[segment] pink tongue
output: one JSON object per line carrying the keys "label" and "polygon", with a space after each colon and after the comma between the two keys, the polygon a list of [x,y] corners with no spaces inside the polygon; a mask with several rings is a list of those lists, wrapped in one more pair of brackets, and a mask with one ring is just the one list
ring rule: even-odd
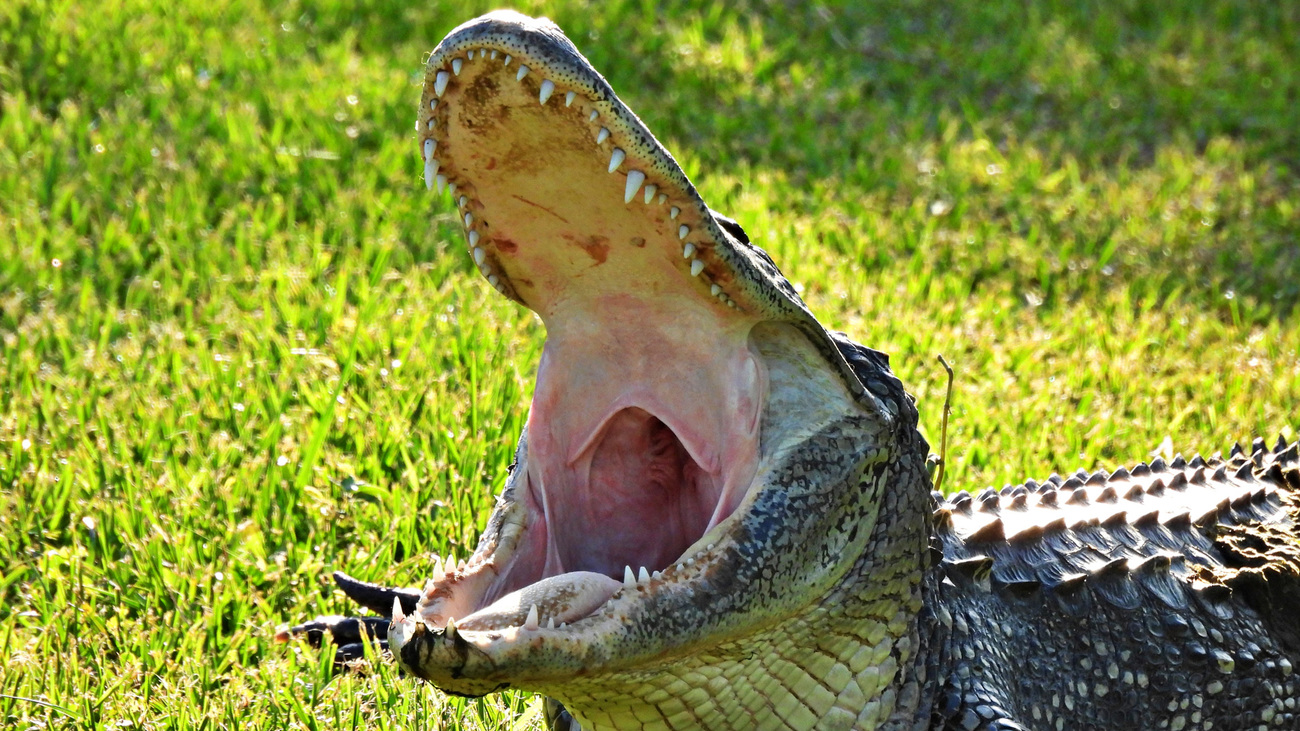
{"label": "pink tongue", "polygon": [[552,620],[557,625],[562,622],[572,622],[589,615],[608,600],[621,586],[620,582],[598,573],[578,571],[547,578],[504,596],[492,604],[455,623],[459,628],[467,630],[487,630],[524,625],[531,606],[536,605],[539,611],[539,623],[543,628]]}

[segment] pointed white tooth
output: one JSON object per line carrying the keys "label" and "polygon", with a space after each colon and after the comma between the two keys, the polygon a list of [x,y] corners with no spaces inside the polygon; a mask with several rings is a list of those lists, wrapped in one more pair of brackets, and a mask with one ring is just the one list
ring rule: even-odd
{"label": "pointed white tooth", "polygon": [[670,219],[676,219],[680,213],[680,209],[675,206],[670,208]]}
{"label": "pointed white tooth", "polygon": [[399,598],[395,596],[394,599],[391,620],[394,624],[399,624],[405,621],[406,617],[402,609]]}
{"label": "pointed white tooth", "polygon": [[467,202],[467,197],[462,195],[458,200],[458,205],[463,208]]}
{"label": "pointed white tooth", "polygon": [[449,639],[454,639],[457,635],[457,630],[454,619],[455,618],[449,617],[444,627],[445,636]]}
{"label": "pointed white tooth", "polygon": [[468,241],[471,247],[477,247],[478,242],[480,238],[479,231],[471,230],[468,235]]}
{"label": "pointed white tooth", "polygon": [[452,60],[452,67],[453,73],[458,77],[463,66],[463,61],[458,58]]}
{"label": "pointed white tooth", "polygon": [[436,111],[439,101],[438,99],[430,100],[430,111]]}
{"label": "pointed white tooth", "polygon": [[450,195],[455,196],[456,192],[456,183],[448,183],[448,191]]}
{"label": "pointed white tooth", "polygon": [[444,188],[447,184],[447,179],[445,175],[439,174],[436,177],[436,185],[437,191],[440,195],[443,192]]}
{"label": "pointed white tooth", "polygon": [[473,257],[476,264],[482,266],[486,257],[486,253],[484,249],[480,247],[475,247],[473,250]]}
{"label": "pointed white tooth", "polygon": [[468,212],[464,216],[464,223],[467,228],[472,226],[473,220],[473,214]]}
{"label": "pointed white tooth", "polygon": [[662,206],[667,200],[667,195],[663,193],[659,194],[658,203]]}
{"label": "pointed white tooth", "polygon": [[426,581],[426,582],[421,592],[426,596],[430,596],[436,588],[438,582],[431,578]]}
{"label": "pointed white tooth", "polygon": [[[704,261],[697,259],[692,261],[690,269],[692,276],[697,276],[704,270]],[[691,559],[688,559],[688,563],[690,563]]]}
{"label": "pointed white tooth", "polygon": [[489,284],[496,288],[500,283],[500,281],[496,274],[492,274],[487,277]]}
{"label": "pointed white tooth", "polygon": [[539,615],[537,606],[535,603],[531,605],[523,626],[524,630],[536,630],[540,628],[539,619]]}
{"label": "pointed white tooth", "polygon": [[541,83],[539,94],[539,100],[541,104],[545,104],[554,91],[555,87],[554,83],[551,80],[547,79]]}
{"label": "pointed white tooth", "polygon": [[736,303],[732,300],[727,298],[726,302],[727,306],[734,309],[737,307]]}
{"label": "pointed white tooth", "polygon": [[450,76],[446,71],[440,71],[436,73],[434,88],[435,93],[438,97],[442,96],[446,89]]}
{"label": "pointed white tooth", "polygon": [[511,55],[507,54],[504,58],[503,65],[507,67],[513,58]]}
{"label": "pointed white tooth", "polygon": [[567,622],[561,622],[559,626],[559,630],[564,630],[567,626]]}
{"label": "pointed white tooth", "polygon": [[467,59],[469,60],[473,60],[475,52],[474,50],[471,50],[467,52]]}
{"label": "pointed white tooth", "polygon": [[625,570],[623,580],[624,587],[633,587],[636,583],[636,579],[630,566],[625,566]]}
{"label": "pointed white tooth", "polygon": [[546,629],[550,630],[554,630],[556,627],[554,616],[548,618]]}
{"label": "pointed white tooth", "polygon": [[711,287],[711,295],[716,297],[721,294],[722,290],[721,286],[715,283]]}
{"label": "pointed white tooth", "polygon": [[430,160],[424,164],[424,180],[426,184],[426,189],[432,190],[434,186],[435,178],[437,174],[438,166],[438,162],[435,160]]}
{"label": "pointed white tooth", "polygon": [[453,552],[449,551],[448,555],[444,559],[444,566],[447,573],[454,573],[456,566],[456,560]]}
{"label": "pointed white tooth", "polygon": [[573,90],[566,93],[565,100],[565,106],[567,107],[571,106],[572,103],[576,96],[576,94]]}
{"label": "pointed white tooth", "polygon": [[529,68],[525,65],[520,65],[516,76],[517,81],[521,81],[529,72]]}
{"label": "pointed white tooth", "polygon": [[645,174],[637,170],[633,170],[628,173],[625,189],[625,204],[630,203],[640,188],[645,178]]}
{"label": "pointed white tooth", "polygon": [[645,187],[644,202],[646,204],[650,204],[658,187],[652,184]]}
{"label": "pointed white tooth", "polygon": [[641,566],[638,572],[638,582],[647,582],[651,579],[648,571],[646,567]]}
{"label": "pointed white tooth", "polygon": [[[435,126],[435,121],[432,117],[427,120],[426,126],[427,130],[433,130]],[[417,129],[418,131],[418,124]]]}
{"label": "pointed white tooth", "polygon": [[656,571],[651,574],[652,578],[657,580],[661,578],[662,574],[660,571]]}
{"label": "pointed white tooth", "polygon": [[625,158],[625,152],[620,148],[615,148],[611,156],[608,172],[613,173],[621,165]]}
{"label": "pointed white tooth", "polygon": [[431,581],[435,582],[441,582],[445,577],[443,562],[440,558],[435,558],[432,574],[432,578]]}
{"label": "pointed white tooth", "polygon": [[496,50],[491,50],[490,53],[489,58],[493,60],[497,59],[498,53]]}
{"label": "pointed white tooth", "polygon": [[689,242],[684,245],[683,250],[683,258],[688,259],[692,258],[696,252],[696,248],[694,244]]}
{"label": "pointed white tooth", "polygon": [[589,115],[589,121],[593,122],[597,119],[599,115],[598,111],[593,109]]}
{"label": "pointed white tooth", "polygon": [[685,239],[688,234],[690,230],[687,225],[683,224],[684,225],[679,226],[678,235],[679,233],[679,239]]}
{"label": "pointed white tooth", "polygon": [[423,146],[423,156],[426,161],[431,159],[436,149],[437,142],[434,139],[430,138],[424,141]]}
{"label": "pointed white tooth", "polygon": [[605,140],[609,138],[610,134],[609,129],[602,127],[597,134],[596,143],[601,145]]}

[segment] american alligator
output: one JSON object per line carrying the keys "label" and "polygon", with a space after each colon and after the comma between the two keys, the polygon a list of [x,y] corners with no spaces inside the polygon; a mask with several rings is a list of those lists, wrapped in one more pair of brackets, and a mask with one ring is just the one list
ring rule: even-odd
{"label": "american alligator", "polygon": [[473,697],[512,687],[546,694],[551,727],[598,729],[1294,729],[1300,727],[1295,663],[1300,661],[1300,546],[1293,531],[1300,508],[1300,464],[1295,443],[1234,448],[1227,458],[1178,458],[946,498],[932,491],[916,409],[883,355],[826,330],[740,225],[708,208],[675,161],[556,26],[503,11],[460,25],[435,50],[429,60],[417,126],[427,186],[452,190],[474,262],[494,289],[537,312],[548,330],[532,407],[509,477],[474,555],[438,564],[423,590],[391,590],[336,575],[346,594],[389,619],[321,619],[286,632],[335,637],[342,659],[356,653],[363,627],[381,633],[402,668],[450,693]]}

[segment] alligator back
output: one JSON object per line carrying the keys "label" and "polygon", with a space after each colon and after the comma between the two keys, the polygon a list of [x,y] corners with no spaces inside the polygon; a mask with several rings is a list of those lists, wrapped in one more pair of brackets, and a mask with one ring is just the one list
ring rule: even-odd
{"label": "alligator back", "polygon": [[1227,458],[1157,460],[1128,469],[1085,473],[945,499],[936,493],[935,535],[942,553],[926,604],[934,618],[929,665],[936,694],[932,729],[1300,729],[1300,688],[1292,669],[1300,660],[1300,544],[1294,530],[1300,515],[1300,467],[1296,443],[1279,442],[1272,450],[1257,439],[1250,454],[1236,446]]}

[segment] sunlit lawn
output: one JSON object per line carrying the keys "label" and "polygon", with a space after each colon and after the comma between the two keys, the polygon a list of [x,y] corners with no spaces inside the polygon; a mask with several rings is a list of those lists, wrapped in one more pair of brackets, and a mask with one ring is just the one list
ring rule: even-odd
{"label": "sunlit lawn", "polygon": [[[268,641],[283,620],[354,610],[326,581],[333,568],[374,580],[420,584],[431,554],[469,553],[503,479],[528,403],[543,331],[531,314],[501,300],[471,269],[449,201],[424,190],[412,126],[424,56],[450,28],[495,4],[299,1],[271,8],[249,0],[131,1],[7,0],[0,20],[0,726],[20,728],[464,728],[536,725],[536,704],[525,696],[453,701],[378,664],[374,675],[329,679],[328,657]],[[919,399],[923,428],[936,446],[944,383],[936,354],[957,367],[948,488],[980,488],[1065,470],[1143,460],[1168,437],[1175,450],[1211,452],[1254,436],[1294,435],[1300,383],[1300,5],[1293,3],[1035,3],[945,2],[865,3],[522,3],[554,18],[686,166],[712,206],[737,218],[775,258],[824,322],[892,355],[893,366]]]}

